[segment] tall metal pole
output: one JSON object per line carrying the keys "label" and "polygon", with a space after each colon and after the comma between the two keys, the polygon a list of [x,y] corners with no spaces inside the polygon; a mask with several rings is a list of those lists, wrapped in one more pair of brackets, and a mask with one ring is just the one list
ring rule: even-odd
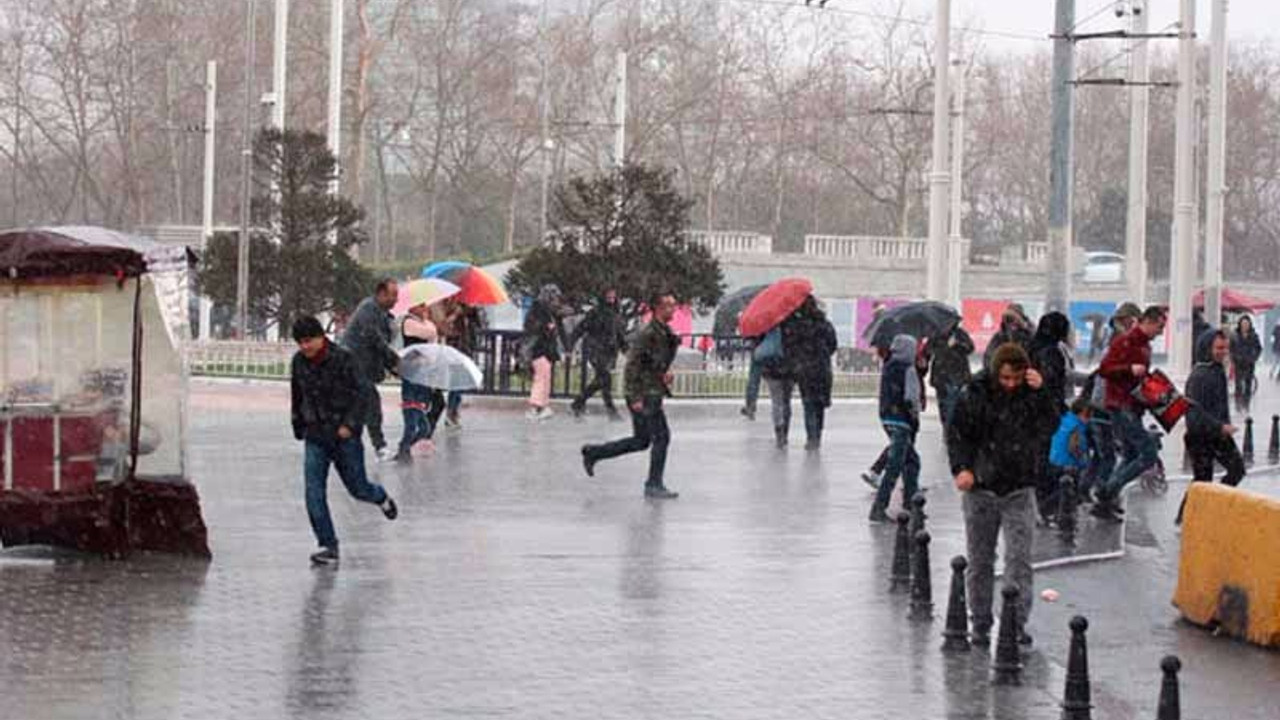
{"label": "tall metal pole", "polygon": [[541,0],[539,15],[539,46],[540,68],[539,91],[539,109],[541,172],[539,228],[537,243],[539,247],[545,240],[547,231],[549,190],[552,160],[551,156],[552,150],[549,129],[550,124],[549,77],[549,59],[547,31],[548,0]]}
{"label": "tall metal pole", "polygon": [[927,250],[926,295],[929,300],[944,301],[948,295],[947,271],[947,215],[950,184],[948,134],[949,126],[950,22],[950,0],[937,0],[935,18],[934,97],[932,152],[932,168],[930,174],[930,193],[929,232]]}
{"label": "tall metal pole", "polygon": [[[343,0],[330,0],[329,69],[327,131],[328,148],[337,162],[336,174],[330,184],[330,194],[335,196],[339,193],[342,168],[341,159],[341,117],[344,23],[344,11]],[[329,233],[328,242],[337,244],[337,231],[334,227]],[[353,245],[351,251],[352,255],[358,255],[359,245]]]}
{"label": "tall metal pole", "polygon": [[1049,243],[1046,309],[1066,312],[1070,291],[1070,256],[1073,239],[1072,217],[1073,213],[1074,147],[1073,127],[1074,121],[1074,95],[1072,83],[1075,72],[1074,44],[1069,37],[1075,23],[1075,0],[1056,0],[1052,87],[1052,138],[1050,164],[1051,196],[1049,222]]}
{"label": "tall metal pole", "polygon": [[961,274],[963,265],[962,210],[963,193],[962,182],[963,159],[965,144],[965,117],[966,71],[961,62],[955,61],[956,77],[952,131],[951,183],[950,188],[950,234],[948,242],[948,256],[949,264],[947,276],[948,282],[947,303],[958,309],[962,303],[961,290]]}
{"label": "tall metal pole", "polygon": [[1205,317],[1216,327],[1221,316],[1223,283],[1222,252],[1224,239],[1225,197],[1227,191],[1225,177],[1226,113],[1226,89],[1228,58],[1228,43],[1226,35],[1228,10],[1228,0],[1214,0],[1212,8],[1211,43],[1209,85],[1208,190],[1206,213],[1205,265]]}
{"label": "tall metal pole", "polygon": [[275,0],[273,56],[273,85],[274,103],[272,107],[271,123],[273,127],[283,130],[285,126],[285,106],[287,75],[287,51],[289,0]]}
{"label": "tall metal pole", "polygon": [[1195,68],[1195,0],[1181,0],[1178,69],[1179,80],[1176,114],[1175,185],[1175,218],[1172,242],[1170,277],[1170,299],[1172,339],[1170,367],[1179,376],[1184,376],[1190,371],[1192,342],[1191,294],[1194,282],[1195,252],[1194,102]]}
{"label": "tall metal pole", "polygon": [[[213,234],[214,218],[214,191],[215,187],[217,92],[217,61],[208,61],[206,66],[204,140],[204,147],[202,211],[202,254],[209,248]],[[207,297],[202,294],[199,299],[199,340],[210,340],[211,304]]]}
{"label": "tall metal pole", "polygon": [[[1131,42],[1129,81],[1133,84],[1130,89],[1130,118],[1128,212],[1126,226],[1126,259],[1124,267],[1129,299],[1141,306],[1145,304],[1147,275],[1146,250],[1148,143],[1149,79],[1148,40],[1136,36]],[[1136,0],[1131,11],[1131,30],[1133,35],[1140,36],[1149,32],[1149,14],[1144,0]]]}
{"label": "tall metal pole", "polygon": [[236,312],[238,337],[242,340],[247,339],[250,247],[250,226],[251,178],[253,158],[253,126],[256,49],[256,30],[257,0],[248,0],[246,11],[245,101],[241,173],[240,234],[238,248],[237,275],[237,301]]}
{"label": "tall metal pole", "polygon": [[624,166],[626,157],[626,125],[627,103],[627,60],[628,56],[626,51],[619,51],[617,55],[617,89],[615,99],[615,121],[614,160],[616,167],[620,169]]}

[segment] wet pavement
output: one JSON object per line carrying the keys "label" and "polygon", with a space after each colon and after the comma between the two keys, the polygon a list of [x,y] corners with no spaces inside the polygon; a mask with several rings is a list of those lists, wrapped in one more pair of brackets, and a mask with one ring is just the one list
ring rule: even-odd
{"label": "wet pavement", "polygon": [[[335,479],[329,491],[344,555],[340,570],[312,569],[306,559],[314,546],[301,499],[301,449],[288,432],[286,387],[223,382],[193,385],[191,473],[200,485],[215,560],[208,564],[152,556],[121,563],[6,550],[0,562],[0,718],[453,718],[1057,718],[1070,614],[1087,613],[1099,717],[1153,716],[1162,654],[1182,653],[1186,717],[1273,718],[1280,658],[1182,625],[1169,603],[1176,575],[1177,537],[1170,522],[1182,487],[1163,497],[1132,496],[1126,556],[1116,561],[1042,571],[1036,584],[1062,592],[1058,605],[1037,604],[1028,627],[1037,640],[1021,688],[991,687],[988,653],[945,659],[940,650],[949,557],[964,550],[958,499],[946,477],[936,420],[927,421],[920,441],[930,499],[935,619],[930,625],[908,622],[905,597],[887,592],[894,530],[865,522],[872,495],[857,477],[884,443],[870,404],[843,404],[834,411],[822,453],[774,450],[768,422],[744,422],[730,404],[674,407],[669,483],[682,497],[666,504],[641,500],[643,456],[600,464],[595,480],[582,475],[577,448],[627,430],[596,415],[578,423],[563,415],[537,426],[510,411],[469,407],[463,432],[442,434],[436,453],[407,469],[381,465],[377,472],[401,505],[395,522],[348,499]],[[1091,531],[1087,522],[1081,541],[1111,547],[1120,541]]]}

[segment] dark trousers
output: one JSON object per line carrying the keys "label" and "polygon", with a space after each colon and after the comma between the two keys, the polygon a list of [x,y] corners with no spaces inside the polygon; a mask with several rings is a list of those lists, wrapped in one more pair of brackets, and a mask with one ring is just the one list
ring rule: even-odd
{"label": "dark trousers", "polygon": [[1123,446],[1124,462],[1118,466],[1107,483],[1099,488],[1097,494],[1100,501],[1107,503],[1114,503],[1125,486],[1159,461],[1159,447],[1143,425],[1141,411],[1129,410],[1112,411],[1112,427],[1114,435]]}
{"label": "dark trousers", "polygon": [[810,444],[816,444],[821,442],[825,421],[826,404],[824,400],[810,398],[802,396],[802,403],[807,439]]}
{"label": "dark trousers", "polygon": [[366,380],[361,383],[360,392],[363,409],[363,422],[368,431],[370,439],[375,449],[383,449],[387,444],[382,428],[383,420],[381,398],[376,382]]}
{"label": "dark trousers", "polygon": [[753,357],[750,362],[746,389],[745,393],[744,406],[753,413],[756,410],[762,379],[763,368]]}
{"label": "dark trousers", "polygon": [[594,461],[605,460],[632,453],[650,450],[650,461],[646,487],[662,487],[668,447],[670,442],[670,432],[663,406],[662,398],[646,398],[640,411],[631,410],[633,433],[631,437],[600,445],[588,446],[583,450],[586,456]]}
{"label": "dark trousers", "polygon": [[318,544],[326,548],[338,548],[338,541],[333,525],[327,500],[327,480],[330,465],[335,467],[341,480],[352,497],[363,502],[380,504],[386,500],[387,494],[381,486],[370,482],[367,477],[364,459],[364,449],[360,435],[355,436],[346,440],[318,441],[308,439],[305,443],[304,475],[305,479],[305,500],[309,518]]}
{"label": "dark trousers", "polygon": [[586,402],[597,392],[600,392],[604,404],[610,411],[615,409],[612,394],[614,360],[606,358],[597,359],[593,357],[589,361],[593,375],[592,380],[584,386],[575,404],[580,407],[585,406]]}
{"label": "dark trousers", "polygon": [[883,428],[890,441],[885,474],[879,485],[875,505],[881,509],[887,509],[896,481],[900,475],[903,482],[903,509],[909,509],[909,503],[918,491],[918,478],[921,466],[919,455],[915,448],[916,430],[908,426],[897,424],[884,424]]}
{"label": "dark trousers", "polygon": [[[1185,447],[1193,467],[1193,482],[1213,482],[1215,463],[1220,464],[1227,470],[1223,480],[1224,484],[1233,487],[1237,486],[1245,476],[1246,470],[1243,458],[1233,438],[1219,433],[1205,436],[1188,434],[1185,438]],[[1181,523],[1186,502],[1185,494],[1177,516],[1177,522]]]}
{"label": "dark trousers", "polygon": [[439,391],[402,380],[402,411],[404,423],[403,433],[399,445],[399,453],[406,456],[414,443],[431,436],[434,425],[429,415],[433,409],[433,395]]}
{"label": "dark trousers", "polygon": [[939,413],[940,421],[944,429],[949,425],[954,408],[958,402],[963,385],[944,384],[934,388],[937,395]]}
{"label": "dark trousers", "polygon": [[1242,363],[1235,366],[1235,396],[1238,402],[1248,404],[1251,400],[1253,392],[1255,373],[1255,365]]}
{"label": "dark trousers", "polygon": [[1091,456],[1089,470],[1081,476],[1081,483],[1078,489],[1082,495],[1096,487],[1100,487],[1106,484],[1114,471],[1116,463],[1115,441],[1109,414],[1096,409],[1089,423]]}

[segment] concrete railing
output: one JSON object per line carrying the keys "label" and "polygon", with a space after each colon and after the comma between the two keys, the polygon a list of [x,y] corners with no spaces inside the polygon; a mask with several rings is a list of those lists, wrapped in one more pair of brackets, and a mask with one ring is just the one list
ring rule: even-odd
{"label": "concrete railing", "polygon": [[703,246],[716,255],[736,254],[755,255],[764,255],[771,254],[773,242],[771,236],[754,233],[725,231],[707,231],[691,230],[684,233],[689,242]]}
{"label": "concrete railing", "polygon": [[1049,244],[1041,242],[1032,242],[1019,245],[1006,247],[1001,250],[1000,259],[1000,265],[1028,265],[1039,266],[1047,263],[1049,254]]}
{"label": "concrete railing", "polygon": [[862,236],[805,235],[805,254],[809,256],[860,259],[883,259],[924,261],[927,254],[927,240],[914,238]]}

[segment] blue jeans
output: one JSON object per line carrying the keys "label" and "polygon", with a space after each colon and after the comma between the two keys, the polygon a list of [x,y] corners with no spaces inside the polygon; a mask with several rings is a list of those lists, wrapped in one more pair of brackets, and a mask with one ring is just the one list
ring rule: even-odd
{"label": "blue jeans", "polygon": [[447,396],[447,409],[449,413],[456,413],[461,407],[463,400],[463,391],[450,391]]}
{"label": "blue jeans", "polygon": [[1090,441],[1092,455],[1089,470],[1082,475],[1079,489],[1081,493],[1096,487],[1104,487],[1114,472],[1116,463],[1114,438],[1110,414],[1096,409],[1089,423]]}
{"label": "blue jeans", "polygon": [[434,391],[430,388],[402,380],[401,394],[404,429],[399,445],[399,453],[406,456],[414,443],[431,436],[433,424],[428,412],[432,405]]}
{"label": "blue jeans", "polygon": [[1115,438],[1122,444],[1124,461],[1117,467],[1109,481],[1098,493],[1099,497],[1110,502],[1115,500],[1123,488],[1156,463],[1158,459],[1158,448],[1155,441],[1147,431],[1143,424],[1141,411],[1121,410],[1112,412],[1112,427]]}
{"label": "blue jeans", "polygon": [[919,456],[914,446],[916,431],[912,428],[905,425],[891,424],[884,424],[883,427],[890,440],[885,475],[880,483],[875,502],[876,507],[887,509],[897,479],[901,475],[903,482],[903,503],[905,507],[918,490],[918,478],[921,466]]}
{"label": "blue jeans", "polygon": [[336,469],[338,474],[351,496],[360,501],[376,504],[382,504],[388,496],[381,486],[369,482],[366,474],[363,442],[358,434],[346,440],[319,441],[309,439],[305,441],[304,471],[305,483],[305,500],[309,518],[318,543],[321,547],[337,549],[338,543],[327,500],[327,480],[331,463]]}

